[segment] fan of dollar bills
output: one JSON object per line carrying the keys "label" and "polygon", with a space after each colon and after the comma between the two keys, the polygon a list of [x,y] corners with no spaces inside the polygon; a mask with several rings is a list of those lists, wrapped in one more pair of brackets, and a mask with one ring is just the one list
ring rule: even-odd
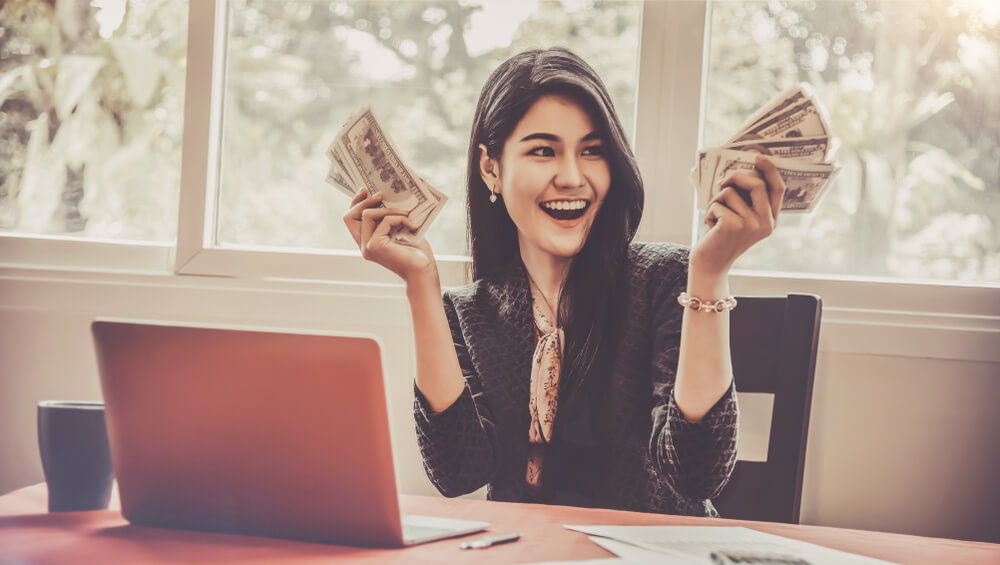
{"label": "fan of dollar bills", "polygon": [[743,170],[754,170],[756,153],[770,155],[786,186],[781,212],[807,212],[814,209],[841,168],[831,160],[836,149],[837,139],[832,137],[825,109],[808,84],[802,83],[776,97],[750,117],[733,137],[722,146],[698,151],[696,163],[689,178],[696,190],[699,209],[704,211],[720,190],[719,184],[731,174]]}
{"label": "fan of dollar bills", "polygon": [[351,116],[330,145],[327,155],[331,162],[326,181],[353,198],[360,189],[367,189],[369,194],[381,193],[384,197],[380,206],[408,211],[410,220],[419,228],[415,231],[401,227],[391,234],[396,239],[412,243],[421,238],[447,201],[447,197],[433,187],[406,165],[398,149],[376,118],[370,107],[365,107]]}

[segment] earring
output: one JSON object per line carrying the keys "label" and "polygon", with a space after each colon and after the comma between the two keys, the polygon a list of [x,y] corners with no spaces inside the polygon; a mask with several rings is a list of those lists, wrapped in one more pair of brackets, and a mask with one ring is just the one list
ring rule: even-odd
{"label": "earring", "polygon": [[497,200],[497,196],[495,192],[495,184],[491,185],[490,189],[491,193],[490,198],[489,197],[491,203],[495,203]]}

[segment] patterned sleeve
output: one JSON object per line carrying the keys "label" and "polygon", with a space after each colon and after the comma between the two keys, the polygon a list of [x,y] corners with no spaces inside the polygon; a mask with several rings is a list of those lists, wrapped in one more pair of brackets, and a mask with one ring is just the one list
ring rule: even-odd
{"label": "patterned sleeve", "polygon": [[453,497],[475,491],[492,480],[497,468],[495,453],[495,431],[479,377],[472,364],[452,300],[446,293],[444,297],[444,304],[460,366],[465,380],[465,389],[456,401],[442,412],[435,413],[415,384],[414,411],[418,444],[428,478],[444,496]]}
{"label": "patterned sleeve", "polygon": [[652,412],[653,428],[649,446],[654,469],[682,496],[700,500],[714,498],[722,491],[735,466],[738,410],[734,385],[729,388],[698,424],[688,421],[677,405],[673,394],[679,355],[681,324],[684,309],[677,303],[676,298],[686,284],[687,255],[672,261],[673,267],[655,275],[659,279],[653,281],[655,288],[651,293],[655,315],[653,322],[653,352],[651,374],[653,384],[654,406]]}

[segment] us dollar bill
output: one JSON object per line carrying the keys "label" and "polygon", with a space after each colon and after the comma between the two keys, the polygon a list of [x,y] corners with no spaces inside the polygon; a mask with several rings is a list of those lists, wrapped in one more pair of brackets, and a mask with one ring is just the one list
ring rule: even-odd
{"label": "us dollar bill", "polygon": [[704,179],[711,179],[716,166],[718,162],[719,152],[725,150],[747,151],[785,159],[794,159],[811,162],[823,162],[831,152],[831,138],[824,136],[804,138],[790,138],[770,140],[759,140],[736,143],[728,146],[699,151],[695,167],[692,171],[690,179],[695,186],[700,187]]}
{"label": "us dollar bill", "polygon": [[765,139],[739,142],[726,146],[725,149],[741,151],[750,151],[784,159],[796,159],[813,162],[821,162],[827,160],[832,151],[833,144],[830,136],[813,136],[811,137],[799,137],[772,139]]}
{"label": "us dollar bill", "polygon": [[338,167],[336,163],[331,162],[327,174],[326,181],[343,192],[347,195],[353,198],[356,193],[353,183],[347,180],[342,170]]}
{"label": "us dollar bill", "polygon": [[435,204],[416,214],[411,214],[409,218],[413,224],[417,226],[417,230],[407,230],[409,229],[398,230],[392,234],[395,240],[410,244],[415,244],[419,239],[423,237],[429,227],[437,217],[447,199],[447,197],[428,183],[421,177],[417,176],[417,180]]}
{"label": "us dollar bill", "polygon": [[840,169],[831,161],[840,143],[832,134],[825,108],[809,84],[803,83],[783,92],[764,105],[746,120],[733,137],[720,147],[698,150],[689,179],[696,189],[698,209],[706,210],[711,201],[720,191],[719,183],[734,172],[756,170],[755,157],[758,153],[768,155],[779,168],[779,173],[787,186],[782,210],[788,212],[801,212],[813,210]]}
{"label": "us dollar bill", "polygon": [[726,143],[728,145],[742,141],[794,137],[825,136],[830,135],[830,128],[824,115],[814,100],[810,98],[798,104],[783,109],[776,114],[769,114]]}
{"label": "us dollar bill", "polygon": [[423,213],[426,208],[433,205],[433,201],[405,164],[399,152],[391,142],[372,112],[370,108],[365,108],[343,128],[337,138],[338,148],[346,157],[346,172],[371,194],[381,193],[383,197],[382,203],[389,208],[406,211],[415,215]]}
{"label": "us dollar bill", "polygon": [[336,139],[330,146],[327,152],[327,155],[331,162],[330,173],[338,183],[347,187],[351,196],[357,192],[357,188],[358,182],[350,176],[347,170],[346,162],[346,158],[339,149]]}
{"label": "us dollar bill", "polygon": [[815,94],[811,86],[806,83],[800,83],[778,94],[761,107],[755,112],[738,128],[736,137],[750,130],[753,125],[761,121],[766,117],[775,115],[794,105],[799,104],[810,97],[815,97]]}
{"label": "us dollar bill", "polygon": [[[811,163],[793,159],[771,158],[785,184],[785,192],[781,207],[781,212],[808,212],[817,205],[841,169],[837,164],[825,162]],[[757,153],[731,150],[721,150],[716,153],[718,160],[707,196],[706,205],[722,191],[721,184],[727,177],[736,172],[757,170],[755,160]]]}
{"label": "us dollar bill", "polygon": [[330,145],[326,153],[330,161],[327,182],[350,196],[354,196],[358,190],[365,189],[371,194],[380,193],[384,197],[380,206],[408,212],[408,217],[419,229],[413,230],[401,227],[394,229],[391,235],[399,241],[414,243],[422,237],[447,200],[446,196],[416,174],[404,161],[400,152],[378,120],[370,107],[365,107],[350,116]]}

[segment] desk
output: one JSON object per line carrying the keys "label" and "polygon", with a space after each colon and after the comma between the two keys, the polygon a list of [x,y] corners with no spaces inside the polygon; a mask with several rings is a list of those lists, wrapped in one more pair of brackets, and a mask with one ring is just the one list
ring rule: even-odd
{"label": "desk", "polygon": [[200,562],[309,563],[313,562],[388,563],[474,563],[478,565],[520,563],[548,560],[579,560],[612,556],[579,533],[563,529],[562,524],[697,525],[743,526],[842,550],[906,564],[1000,564],[1000,545],[825,527],[672,516],[608,510],[416,496],[402,496],[402,509],[407,513],[489,521],[492,533],[522,532],[521,541],[483,550],[460,550],[455,538],[404,549],[374,550],[263,538],[131,526],[121,517],[114,494],[111,510],[47,514],[47,491],[43,483],[0,496],[0,562],[53,563],[159,563]]}

